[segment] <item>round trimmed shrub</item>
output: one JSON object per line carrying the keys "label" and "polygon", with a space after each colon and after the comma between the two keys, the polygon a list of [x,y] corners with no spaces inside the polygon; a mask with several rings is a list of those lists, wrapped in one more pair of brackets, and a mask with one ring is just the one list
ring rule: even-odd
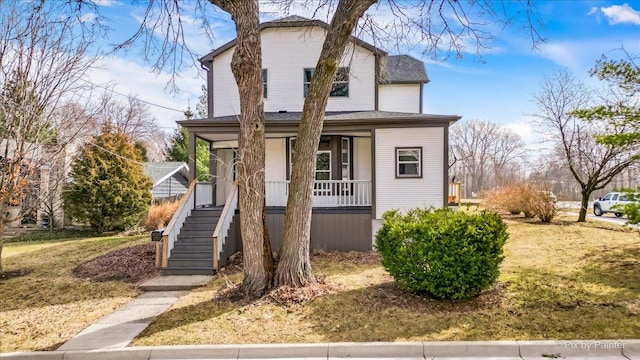
{"label": "round trimmed shrub", "polygon": [[486,211],[474,213],[456,212],[446,209],[414,209],[403,215],[396,211],[389,211],[384,214],[383,226],[376,236],[376,248],[381,255],[383,265],[401,287],[411,292],[425,292],[437,298],[450,299],[461,299],[475,296],[492,285],[496,281],[499,274],[499,267],[503,259],[503,246],[508,238],[505,224],[499,215]]}

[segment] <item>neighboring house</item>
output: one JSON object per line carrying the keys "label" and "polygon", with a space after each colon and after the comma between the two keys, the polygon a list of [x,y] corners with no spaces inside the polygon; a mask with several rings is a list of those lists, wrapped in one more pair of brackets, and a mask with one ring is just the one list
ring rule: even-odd
{"label": "neighboring house", "polygon": [[[22,151],[22,163],[18,182],[25,183],[19,187],[19,191],[15,195],[8,209],[9,214],[3,218],[10,221],[5,225],[10,228],[41,226],[48,226],[52,216],[56,227],[62,227],[64,223],[64,211],[62,199],[62,186],[64,179],[62,174],[67,164],[66,159],[67,151],[66,147],[61,150],[56,148],[52,149],[42,144],[26,142],[19,143],[11,139],[0,139],[0,168],[5,160],[3,155],[7,155],[7,161],[12,161],[11,157]],[[10,175],[5,172],[5,180],[9,181]]]}
{"label": "neighboring house", "polygon": [[147,162],[144,166],[145,174],[151,178],[153,183],[152,194],[154,201],[174,200],[180,195],[186,193],[189,185],[188,176],[189,172],[189,168],[185,162]]}
{"label": "neighboring house", "polygon": [[[423,114],[422,90],[428,79],[423,62],[407,55],[391,55],[357,38],[353,38],[341,62],[328,103],[317,155],[311,239],[311,247],[325,250],[358,251],[371,250],[385,211],[395,209],[405,210],[417,207],[442,207],[447,205],[448,187],[448,129],[460,116]],[[175,218],[192,218],[165,232],[165,250],[163,264],[167,273],[209,272],[234,252],[241,250],[238,221],[234,160],[238,142],[239,125],[237,117],[240,108],[238,91],[230,66],[236,43],[235,39],[200,59],[203,68],[207,71],[209,118],[178,122],[189,130],[189,145],[198,137],[211,143],[210,166],[213,184],[196,184],[183,213]],[[266,137],[266,199],[268,230],[274,249],[279,249],[291,170],[295,155],[292,150],[307,90],[325,37],[327,24],[321,21],[292,16],[283,19],[262,23],[261,30]],[[206,243],[214,247],[213,256],[191,256],[190,244]],[[194,179],[195,146],[190,146],[190,179]],[[212,204],[211,209],[190,209]],[[205,223],[214,224],[205,229]]]}

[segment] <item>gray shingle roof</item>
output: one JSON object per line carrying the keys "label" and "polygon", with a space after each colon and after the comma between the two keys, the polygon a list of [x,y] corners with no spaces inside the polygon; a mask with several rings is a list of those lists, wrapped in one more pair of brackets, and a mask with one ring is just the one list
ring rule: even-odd
{"label": "gray shingle roof", "polygon": [[384,66],[381,83],[425,83],[429,82],[424,63],[423,62],[408,55],[388,55]]}
{"label": "gray shingle roof", "polygon": [[305,22],[307,21],[312,22],[313,20],[311,19],[296,15],[292,15],[270,21],[269,20],[270,23],[287,22]]}
{"label": "gray shingle roof", "polygon": [[170,176],[179,171],[183,169],[188,170],[187,164],[183,162],[146,162],[144,168],[145,174],[151,178],[154,186],[155,186]]}
{"label": "gray shingle roof", "polygon": [[[406,119],[432,121],[456,120],[460,117],[453,115],[445,115],[423,114],[396,112],[380,111],[344,111],[340,112],[325,112],[325,121],[334,122],[345,122],[363,120],[383,121],[386,120],[399,120]],[[291,122],[300,120],[302,112],[287,112],[283,113],[277,112],[265,112],[265,122]],[[224,116],[206,119],[189,120],[188,123],[196,123],[199,121],[208,121],[225,123],[238,121],[238,117],[234,115],[230,116]],[[188,122],[181,121],[181,124]]]}

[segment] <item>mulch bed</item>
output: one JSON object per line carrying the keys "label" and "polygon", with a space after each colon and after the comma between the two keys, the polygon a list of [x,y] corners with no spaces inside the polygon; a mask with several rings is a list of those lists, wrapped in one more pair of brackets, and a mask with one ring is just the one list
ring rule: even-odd
{"label": "mulch bed", "polygon": [[159,274],[159,270],[155,268],[155,244],[142,244],[121,249],[101,256],[82,264],[73,270],[74,276],[92,281],[101,282],[115,280],[131,283],[137,283]]}

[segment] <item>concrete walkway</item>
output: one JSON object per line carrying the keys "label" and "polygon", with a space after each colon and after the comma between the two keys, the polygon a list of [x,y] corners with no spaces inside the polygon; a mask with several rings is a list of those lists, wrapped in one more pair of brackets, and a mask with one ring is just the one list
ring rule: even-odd
{"label": "concrete walkway", "polygon": [[94,350],[124,348],[139,334],[159,315],[165,311],[181,297],[187,294],[189,290],[203,286],[211,280],[211,276],[162,276],[140,284],[139,287],[147,291],[127,304],[122,306],[113,313],[99,320],[85,329],[60,347],[57,351]]}

